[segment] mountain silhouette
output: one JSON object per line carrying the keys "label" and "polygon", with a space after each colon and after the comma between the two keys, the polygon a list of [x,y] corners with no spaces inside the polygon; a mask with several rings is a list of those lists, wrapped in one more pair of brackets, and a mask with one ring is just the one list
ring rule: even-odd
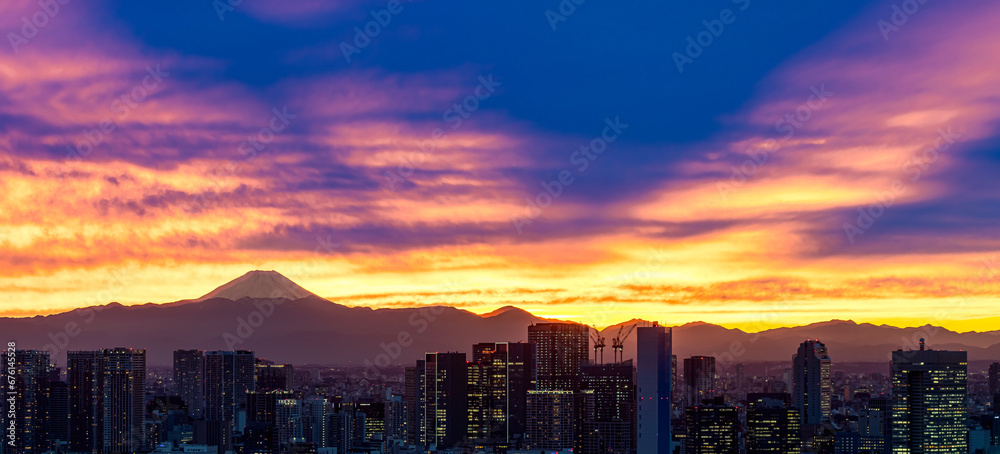
{"label": "mountain silhouette", "polygon": [[[150,366],[171,365],[173,349],[227,350],[238,349],[254,350],[258,356],[284,363],[342,365],[409,364],[427,351],[471,351],[471,345],[478,342],[527,341],[527,325],[549,321],[511,305],[483,315],[447,306],[381,309],[342,306],[313,294],[275,271],[252,271],[197,299],[165,304],[122,305],[118,303],[82,308],[59,314],[21,318],[0,318],[0,331],[7,340],[15,341],[18,349],[49,349],[54,363],[65,366],[66,351],[116,347],[146,348]],[[673,327],[674,353],[679,358],[695,355],[714,355],[723,369],[737,362],[788,362],[803,339],[819,339],[826,343],[834,362],[886,362],[891,350],[916,347],[918,338],[927,338],[928,348],[968,350],[971,362],[1000,358],[1000,331],[959,333],[932,326],[904,328],[839,320],[751,333],[700,322]],[[650,324],[641,320],[632,320],[600,330],[606,341],[604,361],[612,360],[612,339],[633,324]],[[624,341],[624,359],[635,358],[635,332]]]}

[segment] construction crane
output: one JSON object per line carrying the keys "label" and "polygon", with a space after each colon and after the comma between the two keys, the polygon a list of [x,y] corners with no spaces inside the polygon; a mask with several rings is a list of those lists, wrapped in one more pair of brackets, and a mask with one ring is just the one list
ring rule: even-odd
{"label": "construction crane", "polygon": [[623,350],[625,341],[637,326],[634,324],[629,326],[627,330],[623,333],[624,326],[620,327],[617,335],[612,340],[612,344],[616,363],[624,360]]}
{"label": "construction crane", "polygon": [[[603,350],[606,345],[605,341],[605,337],[601,336],[599,331],[594,327],[590,327],[593,332],[591,334],[591,338],[593,342],[594,354],[595,354],[594,359],[595,364],[599,364],[603,363]],[[600,350],[600,362],[598,362],[598,350]]]}

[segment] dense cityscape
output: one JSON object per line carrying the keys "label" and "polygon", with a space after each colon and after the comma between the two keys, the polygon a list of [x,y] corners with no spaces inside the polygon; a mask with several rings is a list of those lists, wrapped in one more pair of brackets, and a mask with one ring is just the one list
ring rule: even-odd
{"label": "dense cityscape", "polygon": [[[748,364],[719,364],[714,356],[679,358],[672,354],[672,329],[648,323],[622,328],[612,340],[584,325],[569,323],[538,323],[527,327],[527,342],[487,342],[473,345],[471,358],[463,352],[429,352],[413,364],[357,367],[276,364],[247,351],[175,350],[172,371],[147,367],[145,349],[123,348],[66,352],[66,371],[53,366],[48,351],[17,350],[11,342],[6,353],[7,412],[3,453],[97,453],[180,452],[259,454],[310,453],[614,453],[745,454],[774,453],[858,454],[867,453],[991,453],[1000,448],[1000,418],[995,411],[1000,397],[1000,363],[969,374],[966,352],[934,350],[920,341],[918,349],[893,351],[884,372],[846,373],[835,368],[836,352],[829,352],[821,340],[810,339],[789,348],[790,363],[750,374]],[[624,360],[624,339],[633,334],[637,337],[635,360]],[[604,362],[604,349],[609,340],[613,360]]]}

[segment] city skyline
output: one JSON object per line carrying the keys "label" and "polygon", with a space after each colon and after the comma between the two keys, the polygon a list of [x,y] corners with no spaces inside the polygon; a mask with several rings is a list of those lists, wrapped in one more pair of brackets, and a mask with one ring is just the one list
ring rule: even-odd
{"label": "city skyline", "polygon": [[0,6],[0,28],[6,38],[0,57],[2,136],[0,143],[0,315],[29,317],[114,301],[129,305],[189,299],[251,269],[276,269],[319,295],[350,306],[407,307],[443,302],[482,314],[511,303],[544,317],[603,325],[590,314],[611,309],[622,317],[709,323],[752,330],[748,315],[768,313],[767,328],[843,318],[896,325],[934,324],[962,331],[991,329],[999,320],[982,316],[994,307],[1000,285],[996,238],[997,71],[992,67],[1000,6],[967,2],[906,4],[853,0],[826,5],[768,5],[742,0],[673,6],[642,0],[627,8],[600,2],[566,6],[517,2],[486,6],[456,2],[309,1],[293,6],[216,4],[190,0],[140,6],[113,0],[85,9],[69,4],[18,0]]}

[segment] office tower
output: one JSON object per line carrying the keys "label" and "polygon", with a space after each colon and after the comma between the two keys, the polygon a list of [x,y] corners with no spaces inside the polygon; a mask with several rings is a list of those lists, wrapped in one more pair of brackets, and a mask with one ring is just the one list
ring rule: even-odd
{"label": "office tower", "polygon": [[672,332],[667,328],[659,326],[639,327],[637,331],[637,389],[638,399],[637,444],[639,453],[666,453],[671,451],[671,428],[672,352]]}
{"label": "office tower", "polygon": [[302,405],[300,400],[288,397],[279,397],[276,402],[276,413],[275,418],[277,439],[280,447],[286,447],[295,443],[305,443],[303,426]]}
{"label": "office tower", "polygon": [[686,408],[685,415],[687,430],[685,441],[685,454],[739,454],[739,447],[738,431],[739,425],[737,408],[725,406],[720,402],[716,403],[705,403]]}
{"label": "office tower", "polygon": [[[5,399],[12,399],[13,405],[5,405],[5,424],[4,431],[8,436],[2,441],[7,449],[14,448],[11,452],[22,453],[40,453],[48,450],[50,425],[48,415],[50,392],[50,361],[48,352],[33,350],[19,350],[14,353],[14,374],[5,376]],[[8,407],[14,410],[13,419],[9,419]],[[10,426],[14,425],[14,433],[11,440]],[[5,364],[4,370],[9,368],[10,364]]]}
{"label": "office tower", "polygon": [[293,366],[289,364],[279,365],[273,364],[259,359],[256,368],[256,389],[260,391],[293,390],[294,386],[294,370]]}
{"label": "office tower", "polygon": [[535,345],[530,343],[482,343],[473,345],[473,358],[468,367],[468,437],[480,443],[499,444],[508,444],[515,436],[524,432],[527,416],[526,406],[527,392],[535,387]]}
{"label": "office tower", "polygon": [[67,356],[67,382],[69,389],[69,409],[70,451],[90,453],[103,452],[103,424],[102,420],[103,410],[103,375],[102,354],[98,351],[68,351]]}
{"label": "office tower", "polygon": [[858,415],[859,449],[860,453],[885,454],[890,453],[892,446],[891,425],[890,420],[892,409],[892,398],[878,397],[869,400],[866,406]]}
{"label": "office tower", "polygon": [[1000,363],[994,362],[989,366],[988,373],[988,383],[989,391],[991,398],[996,395],[1000,394]]}
{"label": "office tower", "polygon": [[787,393],[752,393],[747,396],[747,454],[796,454],[801,452],[801,418],[798,410],[791,406],[791,396]]}
{"label": "office tower", "polygon": [[69,443],[69,390],[66,381],[54,380],[50,382],[49,413],[49,437],[50,443],[54,446],[61,446]]}
{"label": "office tower", "polygon": [[247,403],[247,393],[255,390],[255,360],[254,353],[250,351],[212,351],[204,353],[205,401],[205,443],[211,446],[219,446],[221,451],[229,450],[237,416],[241,408],[245,408]]}
{"label": "office tower", "polygon": [[423,444],[420,440],[421,436],[425,431],[423,424],[423,395],[421,391],[424,386],[423,381],[425,377],[423,372],[425,368],[425,362],[422,360],[418,360],[415,366],[408,366],[404,368],[404,401],[406,405],[407,429],[407,443],[414,445]]}
{"label": "office tower", "polygon": [[637,399],[635,383],[635,370],[631,360],[619,363],[582,366],[582,388],[593,392],[594,408],[592,416],[583,420],[583,452],[608,453],[619,453],[623,454],[634,452],[636,436],[636,411]]}
{"label": "office tower", "polygon": [[338,409],[331,414],[329,419],[330,423],[329,425],[330,447],[335,448],[337,453],[346,453],[354,444],[354,421],[353,412],[342,409]]}
{"label": "office tower", "polygon": [[468,368],[465,353],[453,353],[426,353],[424,361],[418,361],[418,367],[414,378],[419,387],[417,394],[418,400],[415,411],[418,422],[417,444],[426,446],[434,444],[439,449],[450,448],[462,441],[467,436],[467,378]]}
{"label": "office tower", "polygon": [[316,444],[318,448],[325,448],[329,446],[328,423],[328,403],[326,399],[320,396],[314,396],[307,399],[303,403],[303,420],[304,436],[307,442]]}
{"label": "office tower", "polygon": [[536,371],[537,377],[536,390],[579,390],[580,366],[587,363],[588,359],[589,335],[589,328],[584,325],[569,323],[542,323],[528,326],[528,342],[536,345],[536,356],[537,362]]}
{"label": "office tower", "polygon": [[701,404],[705,400],[714,398],[715,394],[716,362],[715,357],[705,356],[694,356],[684,359],[684,378],[685,402],[686,406],[693,406]]}
{"label": "office tower", "polygon": [[364,441],[369,442],[380,441],[384,440],[386,428],[385,423],[386,418],[385,403],[381,402],[368,402],[364,403],[358,403],[356,407],[356,412],[364,414],[365,420],[365,437]]}
{"label": "office tower", "polygon": [[893,405],[891,419],[894,453],[968,453],[967,405],[967,351],[955,351],[925,350],[922,338],[919,351],[892,351],[892,391]]}
{"label": "office tower", "polygon": [[537,449],[549,451],[572,449],[576,446],[575,414],[577,397],[575,391],[563,390],[534,390],[528,391],[527,402],[527,415],[528,421],[525,436],[525,441],[528,449]]}
{"label": "office tower", "polygon": [[385,419],[386,437],[387,440],[393,440],[406,441],[408,438],[408,427],[409,421],[407,403],[401,396],[394,395],[386,404],[386,415]]}
{"label": "office tower", "polygon": [[801,413],[804,425],[817,425],[829,418],[832,392],[831,375],[830,377],[832,363],[826,347],[823,343],[817,340],[807,340],[801,344],[797,352],[793,357],[792,380],[792,390],[793,404]]}
{"label": "office tower", "polygon": [[145,431],[145,401],[146,349],[116,348],[102,350],[102,378],[103,412],[102,418],[103,430],[103,453],[132,452],[144,449],[146,444]]}
{"label": "office tower", "polygon": [[174,383],[178,394],[187,406],[192,417],[198,418],[203,415],[204,403],[204,353],[199,350],[176,350],[173,354],[173,369]]}

